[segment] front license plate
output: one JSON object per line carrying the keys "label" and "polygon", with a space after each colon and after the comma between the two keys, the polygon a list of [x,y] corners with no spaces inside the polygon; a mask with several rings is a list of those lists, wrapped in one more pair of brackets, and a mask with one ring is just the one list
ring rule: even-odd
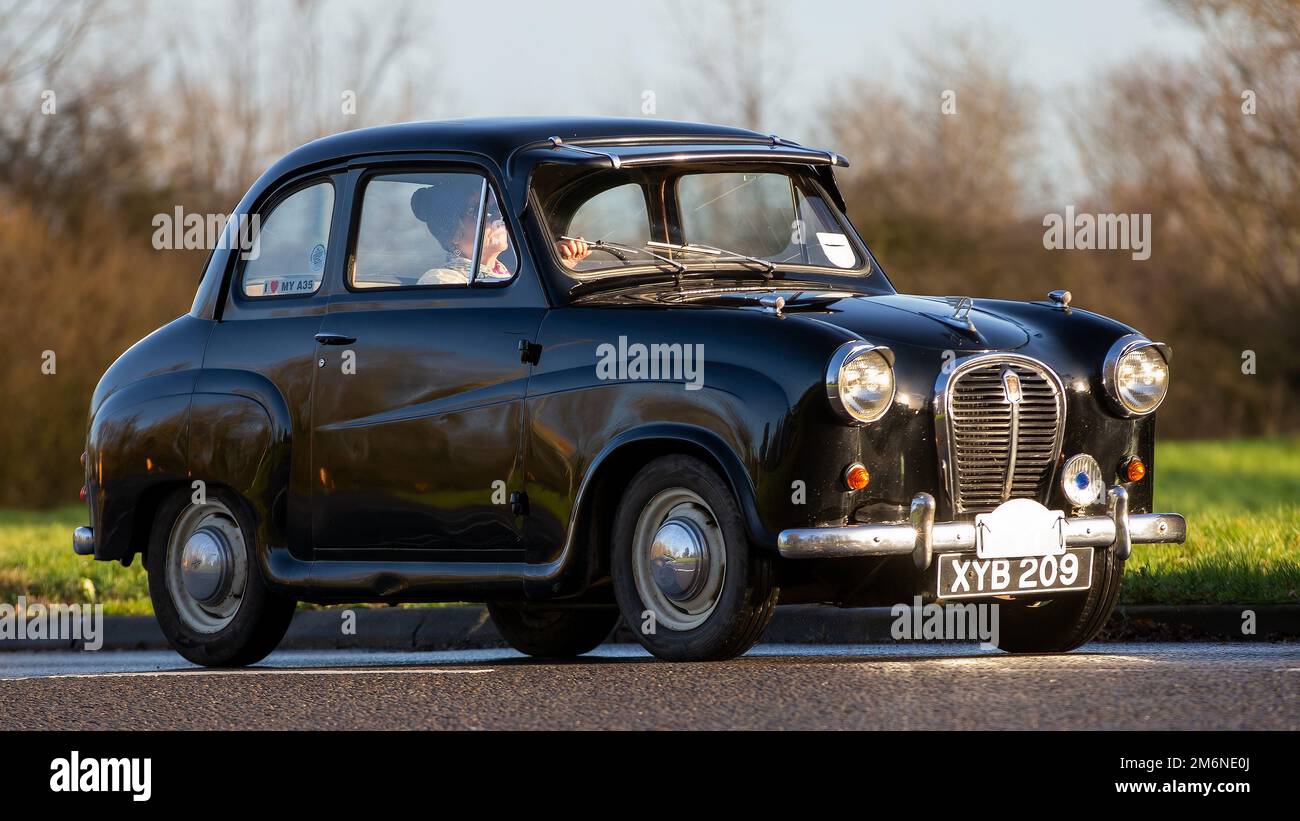
{"label": "front license plate", "polygon": [[1062,555],[1034,556],[1011,558],[982,559],[973,554],[942,554],[937,558],[938,573],[937,596],[942,599],[981,597],[1046,592],[1085,590],[1091,586],[1093,547],[1069,548]]}

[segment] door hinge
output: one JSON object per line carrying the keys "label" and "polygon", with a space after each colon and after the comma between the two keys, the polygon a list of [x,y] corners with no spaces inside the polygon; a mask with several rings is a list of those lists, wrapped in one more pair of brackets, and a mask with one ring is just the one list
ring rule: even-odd
{"label": "door hinge", "polygon": [[509,499],[512,515],[525,516],[529,513],[528,495],[523,491],[513,491],[510,495]]}
{"label": "door hinge", "polygon": [[520,352],[520,359],[522,363],[535,365],[539,362],[542,346],[525,339],[519,339],[518,348]]}

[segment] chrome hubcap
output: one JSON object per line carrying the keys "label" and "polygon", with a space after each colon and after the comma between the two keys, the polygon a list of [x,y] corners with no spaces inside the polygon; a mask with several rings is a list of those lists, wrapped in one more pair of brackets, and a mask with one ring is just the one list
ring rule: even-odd
{"label": "chrome hubcap", "polygon": [[165,573],[168,591],[179,617],[189,629],[200,633],[216,633],[234,620],[244,594],[248,577],[248,554],[241,529],[230,509],[220,502],[210,500],[206,504],[189,506],[177,517],[168,541]]}
{"label": "chrome hubcap", "polygon": [[693,521],[683,518],[672,518],[660,527],[650,548],[650,563],[654,581],[666,596],[675,601],[687,600],[696,593],[707,577],[708,556],[703,535]]}
{"label": "chrome hubcap", "polygon": [[199,603],[211,603],[219,600],[229,582],[230,568],[229,549],[222,534],[216,528],[204,527],[193,534],[185,543],[181,558],[181,574],[185,589]]}
{"label": "chrome hubcap", "polygon": [[648,502],[638,519],[633,544],[633,576],[641,602],[653,616],[657,627],[680,631],[690,630],[704,623],[712,613],[722,592],[726,566],[725,541],[712,510],[698,494],[684,488],[670,488],[659,493]]}

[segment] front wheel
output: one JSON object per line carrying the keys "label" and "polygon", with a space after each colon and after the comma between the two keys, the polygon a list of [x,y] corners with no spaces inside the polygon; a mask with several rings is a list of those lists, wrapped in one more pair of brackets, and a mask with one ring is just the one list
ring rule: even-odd
{"label": "front wheel", "polygon": [[252,522],[239,498],[224,490],[212,490],[204,502],[196,504],[185,491],[177,494],[159,509],[146,559],[150,595],[159,625],[173,648],[188,660],[204,666],[244,666],[261,660],[277,646],[288,628],[297,603],[269,591],[262,579],[254,551],[256,537]]}
{"label": "front wheel", "polygon": [[1092,586],[1089,590],[1044,600],[1013,601],[1000,606],[997,646],[1004,651],[1014,653],[1050,653],[1065,652],[1078,648],[1095,638],[1105,626],[1118,601],[1124,563],[1109,549],[1095,550]]}
{"label": "front wheel", "polygon": [[672,455],[653,460],[634,477],[624,494],[615,519],[612,564],[613,585],[624,620],[644,647],[660,659],[682,661],[727,659],[742,654],[756,643],[773,614],[778,596],[771,559],[751,551],[737,504],[726,482],[706,464],[690,456]]}

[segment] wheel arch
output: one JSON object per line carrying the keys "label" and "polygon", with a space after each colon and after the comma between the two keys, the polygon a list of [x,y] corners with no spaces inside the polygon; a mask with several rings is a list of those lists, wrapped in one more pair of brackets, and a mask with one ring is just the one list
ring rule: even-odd
{"label": "wheel arch", "polygon": [[179,490],[196,491],[199,479],[212,488],[223,487],[243,498],[254,516],[261,544],[285,544],[292,430],[287,403],[270,381],[254,372],[207,370],[187,374],[183,385],[175,375],[157,384],[141,383],[111,396],[97,412],[91,425],[87,446],[91,461],[88,471],[97,539],[96,559],[131,563],[135,555],[146,553],[155,517],[164,501]]}
{"label": "wheel arch", "polygon": [[754,481],[734,450],[716,434],[703,428],[684,424],[662,423],[645,425],[623,433],[611,440],[594,458],[581,485],[575,511],[574,538],[585,538],[588,549],[586,575],[588,583],[608,572],[608,559],[615,513],[624,489],[637,471],[658,457],[676,454],[694,456],[716,471],[730,487],[740,509],[751,545],[774,550],[775,540],[765,527],[759,514]]}

